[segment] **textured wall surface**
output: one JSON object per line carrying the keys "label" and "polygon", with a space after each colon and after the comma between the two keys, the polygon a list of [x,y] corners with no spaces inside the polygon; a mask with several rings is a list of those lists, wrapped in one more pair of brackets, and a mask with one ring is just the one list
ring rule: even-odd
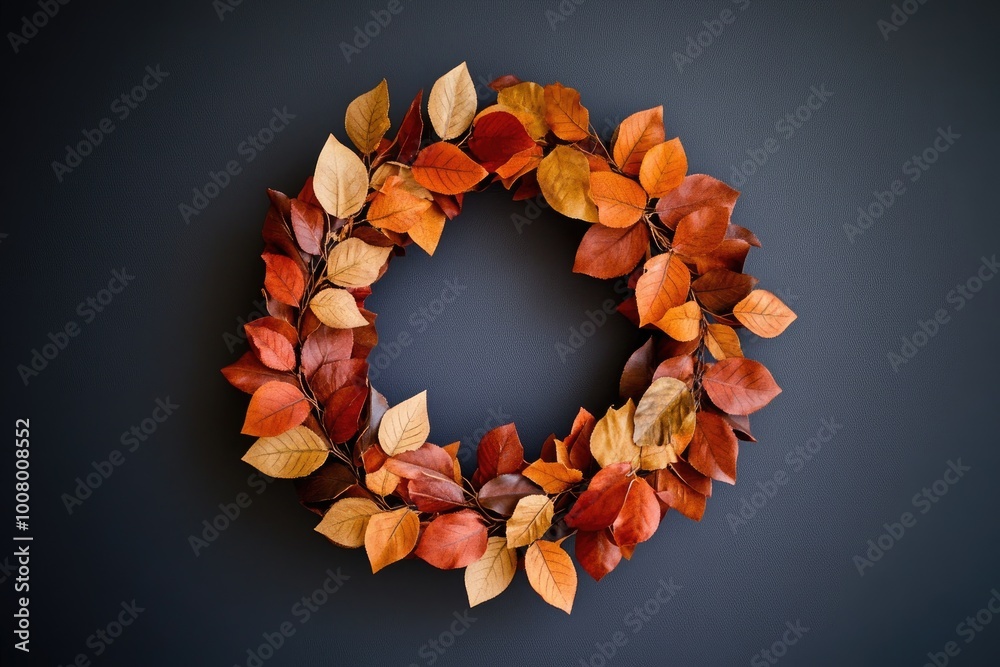
{"label": "textured wall surface", "polygon": [[[3,443],[0,481],[0,635],[4,665],[144,665],[252,665],[268,634],[292,629],[263,665],[855,665],[993,664],[1000,652],[1000,597],[996,420],[1000,229],[992,201],[998,149],[996,4],[969,1],[839,2],[544,0],[540,2],[111,2],[58,4],[49,19],[35,2],[4,2],[5,213],[0,222],[0,274],[4,295],[2,419],[9,438],[16,418],[31,418],[31,656],[14,651],[14,445]],[[735,218],[763,239],[747,268],[799,312],[799,320],[778,340],[745,343],[772,371],[785,392],[753,420],[758,443],[742,445],[738,485],[719,484],[700,525],[671,514],[652,542],[599,585],[583,576],[572,617],[541,603],[522,575],[503,597],[469,612],[461,576],[408,560],[372,577],[363,551],[339,551],[311,530],[318,519],[298,506],[290,482],[266,484],[238,459],[252,440],[238,434],[246,402],[217,372],[245,350],[240,324],[257,310],[266,186],[296,193],[329,132],[342,134],[348,101],[387,77],[395,123],[416,91],[465,59],[479,82],[507,73],[579,88],[596,127],[606,133],[631,112],[664,103],[668,136],[682,137],[694,171],[716,175],[743,190]],[[472,441],[477,431],[514,420],[531,457],[550,432],[566,433],[579,405],[601,414],[615,397],[616,374],[638,341],[629,325],[614,316],[570,356],[556,352],[616,288],[569,272],[582,227],[543,210],[529,226],[515,221],[533,212],[498,188],[470,198],[433,259],[412,251],[375,288],[383,343],[409,331],[413,344],[385,355],[374,383],[394,402],[428,388],[433,442]],[[196,216],[180,212],[232,160],[240,170]],[[17,369],[51,341],[65,343],[26,384]],[[86,134],[101,142],[78,161],[66,152]],[[250,501],[231,522],[217,516],[243,492]],[[302,603],[326,583],[337,592],[311,609]],[[268,125],[282,128],[266,146],[247,141]],[[112,472],[94,489],[76,487],[97,469]],[[442,310],[433,303],[450,284],[459,296]],[[213,537],[196,555],[190,535]]]}

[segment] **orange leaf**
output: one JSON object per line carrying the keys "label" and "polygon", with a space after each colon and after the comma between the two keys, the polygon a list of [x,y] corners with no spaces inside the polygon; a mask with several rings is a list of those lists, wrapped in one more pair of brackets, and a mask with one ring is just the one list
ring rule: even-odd
{"label": "orange leaf", "polygon": [[661,320],[669,309],[683,304],[687,299],[690,287],[690,271],[674,253],[665,253],[655,256],[646,262],[644,273],[638,280],[635,291],[641,326]]}
{"label": "orange leaf", "polygon": [[752,332],[762,337],[771,338],[778,336],[797,318],[796,314],[783,303],[780,299],[770,292],[765,290],[754,290],[733,308],[733,312],[736,318]]}
{"label": "orange leaf", "polygon": [[648,200],[644,191],[635,181],[619,174],[609,171],[590,174],[591,195],[598,208],[600,224],[613,228],[630,227],[642,218]]}
{"label": "orange leaf", "polygon": [[727,207],[706,207],[692,212],[679,221],[673,241],[673,247],[678,253],[690,257],[709,254],[719,246],[725,238],[731,212]]}
{"label": "orange leaf", "polygon": [[631,479],[628,475],[631,469],[630,463],[622,462],[609,465],[595,474],[588,487],[579,497],[566,516],[565,521],[568,526],[582,530],[600,530],[611,526],[618,515],[625,501]]}
{"label": "orange leaf", "polygon": [[643,478],[636,477],[631,482],[622,508],[612,527],[615,542],[620,545],[633,545],[646,541],[652,537],[659,525],[660,514],[655,492]]}
{"label": "orange leaf", "polygon": [[548,603],[568,613],[571,611],[577,588],[577,575],[571,558],[557,543],[540,540],[533,543],[528,549],[525,556],[525,563],[527,575],[532,588]]}
{"label": "orange leaf", "polygon": [[651,148],[664,142],[665,136],[663,121],[663,105],[636,113],[625,119],[618,128],[616,140],[613,149],[613,156],[616,164],[627,174],[638,175],[645,155]]}
{"label": "orange leaf", "polygon": [[597,581],[615,569],[622,559],[621,549],[610,538],[608,528],[598,531],[579,531],[576,537],[575,552],[581,567]]}
{"label": "orange leaf", "polygon": [[781,392],[769,371],[759,362],[744,358],[729,358],[717,362],[707,370],[703,378],[703,385],[715,405],[728,414],[739,415],[747,415],[762,408]]}
{"label": "orange leaf", "polygon": [[282,381],[272,381],[264,384],[253,393],[241,433],[261,437],[278,435],[304,422],[310,411],[310,405],[298,387]]}
{"label": "orange leaf", "polygon": [[430,255],[434,254],[443,232],[445,226],[446,216],[437,205],[433,205],[425,210],[421,215],[420,221],[409,229],[408,233],[411,239],[420,247]]}
{"label": "orange leaf", "polygon": [[487,171],[456,146],[447,142],[437,142],[421,150],[412,166],[412,173],[417,182],[432,191],[444,194],[459,194],[468,191],[487,176]]}
{"label": "orange leaf", "polygon": [[696,521],[700,521],[706,508],[707,497],[693,489],[681,480],[672,469],[663,469],[654,472],[647,479],[654,489],[659,500],[666,506],[674,508],[687,517]]}
{"label": "orange leaf", "polygon": [[602,279],[614,278],[630,273],[644,256],[649,247],[649,233],[646,225],[633,225],[627,228],[611,228],[598,224],[591,226],[583,237],[575,257],[573,271]]}
{"label": "orange leaf", "polygon": [[[536,143],[530,148],[519,152],[515,154],[503,165],[496,169],[497,175],[502,179],[511,180],[515,179],[536,168],[541,160],[544,152],[542,147]],[[505,187],[510,187],[505,181]]]}
{"label": "orange leaf", "polygon": [[557,462],[547,462],[536,460],[522,471],[523,475],[537,484],[548,494],[556,494],[566,490],[582,480],[582,472]]}
{"label": "orange leaf", "polygon": [[743,357],[740,341],[737,333],[732,327],[722,324],[714,323],[708,325],[705,343],[709,351],[716,360],[737,357]]}
{"label": "orange leaf", "polygon": [[265,287],[270,295],[279,302],[298,308],[305,289],[305,280],[302,272],[295,261],[285,256],[273,253],[265,252],[262,257],[266,265],[265,280]]}
{"label": "orange leaf", "polygon": [[416,556],[440,569],[453,569],[466,567],[480,559],[487,549],[487,529],[478,513],[468,509],[438,516],[429,523],[421,536],[415,552]]}
{"label": "orange leaf", "polygon": [[376,227],[399,233],[407,232],[421,221],[423,213],[431,206],[432,202],[408,192],[405,188],[402,177],[394,175],[387,178],[380,191],[374,197],[368,211],[368,219],[371,224]]}
{"label": "orange leaf", "polygon": [[694,340],[699,337],[702,317],[700,308],[695,301],[687,301],[686,303],[668,310],[664,316],[653,324],[676,340],[684,342]]}
{"label": "orange leaf", "polygon": [[370,516],[364,538],[365,547],[374,573],[391,564],[405,557],[413,550],[419,535],[420,521],[417,513],[405,507],[389,512],[382,512]]}
{"label": "orange leaf", "polygon": [[263,323],[253,322],[244,325],[248,340],[253,350],[262,363],[270,368],[277,370],[290,371],[296,368],[296,357],[294,349],[288,338]]}
{"label": "orange leaf", "polygon": [[546,121],[554,134],[559,138],[566,141],[579,141],[589,137],[589,111],[580,104],[580,94],[574,89],[565,87],[558,82],[544,87],[545,115]]}
{"label": "orange leaf", "polygon": [[677,187],[683,182],[688,166],[686,155],[679,139],[675,138],[669,141],[656,145],[647,152],[642,161],[639,175],[642,186],[651,197],[661,197]]}
{"label": "orange leaf", "polygon": [[697,413],[697,425],[694,437],[688,448],[688,461],[697,470],[714,479],[735,485],[738,448],[738,443],[731,427],[719,416],[702,411]]}

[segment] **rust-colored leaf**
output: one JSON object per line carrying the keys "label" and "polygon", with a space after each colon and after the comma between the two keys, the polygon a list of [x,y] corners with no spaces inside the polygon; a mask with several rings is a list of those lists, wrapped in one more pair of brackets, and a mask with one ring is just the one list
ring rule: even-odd
{"label": "rust-colored leaf", "polygon": [[621,511],[612,525],[612,531],[616,543],[620,545],[633,545],[646,541],[652,537],[659,525],[660,513],[655,492],[643,478],[636,477],[631,480]]}
{"label": "rust-colored leaf", "polygon": [[477,448],[477,469],[473,477],[472,482],[477,488],[496,476],[509,473],[519,472],[524,464],[524,451],[514,424],[507,424],[491,430],[484,435]]}
{"label": "rust-colored leaf", "polygon": [[598,221],[605,226],[619,228],[632,226],[642,218],[648,200],[642,187],[632,179],[613,172],[590,173],[591,196],[598,209]]}
{"label": "rust-colored leaf", "polygon": [[493,172],[510,161],[513,156],[523,151],[530,151],[536,144],[528,134],[523,125],[514,115],[504,112],[495,112],[482,117],[476,122],[469,143],[469,149],[483,167],[489,172]]}
{"label": "rust-colored leaf", "polygon": [[732,312],[734,306],[748,295],[757,283],[756,279],[746,274],[736,272],[723,268],[719,268],[707,272],[692,283],[691,287],[698,301],[708,310],[717,314],[723,314]]}
{"label": "rust-colored leaf", "polygon": [[323,242],[325,231],[325,219],[323,209],[313,205],[299,199],[291,200],[290,209],[291,225],[297,242],[304,252],[319,256],[322,252]]}
{"label": "rust-colored leaf", "polygon": [[241,433],[261,437],[276,436],[302,423],[310,413],[310,405],[299,388],[286,382],[272,381],[264,384],[253,393]]}
{"label": "rust-colored leaf", "polygon": [[630,463],[614,463],[602,469],[593,477],[588,488],[577,500],[565,518],[566,525],[581,530],[601,530],[611,526],[621,510],[632,478],[629,474]]}
{"label": "rust-colored leaf", "polygon": [[679,186],[662,196],[657,202],[656,211],[661,221],[670,229],[676,229],[677,224],[681,218],[701,208],[717,206],[733,209],[740,193],[719,180],[703,174],[694,174],[686,177]]}
{"label": "rust-colored leaf", "polygon": [[[272,369],[282,371],[292,371],[296,366],[296,355],[292,344],[286,336],[260,321],[246,323],[245,328],[249,344],[259,360],[266,366]],[[270,320],[274,318],[262,318],[262,320]]]}
{"label": "rust-colored leaf", "polygon": [[688,461],[694,468],[711,478],[735,485],[738,443],[731,427],[718,416],[701,410],[697,415],[697,427],[688,452]]}
{"label": "rust-colored leaf", "polygon": [[690,272],[683,262],[673,253],[666,253],[655,256],[646,262],[643,275],[638,280],[635,290],[641,326],[661,320],[669,309],[683,304],[687,299],[690,287]]}
{"label": "rust-colored leaf", "polygon": [[416,556],[440,569],[453,569],[466,567],[476,562],[485,554],[487,547],[487,529],[479,515],[471,510],[460,511],[438,516],[429,523],[421,536],[415,552]]}
{"label": "rust-colored leaf", "polygon": [[730,217],[730,209],[723,207],[705,207],[697,210],[683,217],[678,223],[672,246],[678,253],[690,257],[705,255],[713,252],[724,240]]}
{"label": "rust-colored leaf", "polygon": [[252,394],[265,383],[275,381],[285,382],[298,387],[298,380],[291,373],[276,371],[264,365],[255,357],[253,352],[248,351],[238,360],[232,364],[222,369],[222,373],[230,384],[242,391]]}
{"label": "rust-colored leaf", "polygon": [[265,287],[270,295],[280,302],[294,307],[298,307],[305,288],[305,279],[297,263],[288,257],[274,253],[264,252],[262,257],[266,265],[265,278]]}
{"label": "rust-colored leaf", "polygon": [[727,358],[716,363],[707,370],[703,379],[703,385],[713,403],[725,412],[735,415],[747,415],[762,408],[781,392],[769,371],[759,362],[744,358]]}
{"label": "rust-colored leaf", "polygon": [[585,233],[575,257],[573,271],[602,279],[609,279],[625,275],[631,272],[642,259],[649,248],[649,233],[646,226],[637,224],[630,227],[617,229],[595,224]]}
{"label": "rust-colored leaf", "polygon": [[447,142],[439,142],[430,145],[420,151],[412,167],[412,172],[416,181],[431,191],[446,194],[459,194],[468,191],[487,176],[488,172],[480,165],[467,156],[459,147]]}
{"label": "rust-colored leaf", "polygon": [[601,579],[616,568],[622,558],[621,550],[610,537],[610,528],[597,531],[579,531],[576,536],[575,552],[581,567],[597,581]]}

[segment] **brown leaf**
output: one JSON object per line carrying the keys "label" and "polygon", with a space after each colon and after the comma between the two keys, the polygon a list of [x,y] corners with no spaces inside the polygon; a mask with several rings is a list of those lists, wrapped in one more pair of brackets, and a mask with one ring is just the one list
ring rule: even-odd
{"label": "brown leaf", "polygon": [[325,232],[325,220],[323,211],[319,206],[314,206],[299,199],[291,200],[290,211],[291,225],[297,242],[304,252],[317,256],[321,254]]}
{"label": "brown leaf", "polygon": [[322,520],[315,529],[339,546],[347,548],[357,548],[365,544],[365,536],[371,516],[377,514],[382,510],[372,501],[365,498],[345,498],[334,503],[324,515]]}
{"label": "brown leaf", "polygon": [[320,366],[331,362],[350,359],[353,346],[354,335],[352,329],[337,329],[321,326],[307,338],[302,347],[301,356],[301,367],[307,378],[311,377]]}
{"label": "brown leaf", "polygon": [[678,222],[676,232],[672,244],[675,251],[689,257],[693,257],[712,253],[724,240],[731,212],[727,207],[705,207],[697,210],[685,216]]}
{"label": "brown leaf", "polygon": [[358,155],[342,144],[331,133],[317,161],[313,183],[313,187],[317,198],[328,213],[339,218],[349,218],[358,212],[364,205],[368,190],[368,175],[366,167]]}
{"label": "brown leaf", "polygon": [[699,302],[708,310],[717,314],[731,313],[734,306],[748,295],[757,283],[756,279],[751,276],[722,268],[718,268],[706,273],[693,282],[691,286]]}
{"label": "brown leaf", "polygon": [[389,96],[386,82],[384,78],[375,88],[361,95],[351,102],[346,111],[345,126],[348,137],[363,154],[370,154],[377,148],[383,137],[390,127],[389,112]]}
{"label": "brown leaf", "polygon": [[643,478],[635,476],[630,483],[622,509],[612,525],[612,531],[616,543],[620,545],[634,545],[646,541],[651,538],[659,526],[660,512],[655,492]]}
{"label": "brown leaf", "polygon": [[625,275],[632,271],[645,254],[649,246],[649,233],[646,225],[634,225],[628,228],[620,229],[609,228],[602,225],[593,225],[584,235],[576,255],[573,271],[602,279],[609,279]]}
{"label": "brown leaf", "polygon": [[651,147],[642,159],[639,175],[642,186],[651,198],[662,197],[679,186],[684,180],[688,166],[686,155],[679,138],[671,140]]}
{"label": "brown leaf", "polygon": [[424,391],[389,409],[382,418],[378,432],[379,443],[384,451],[390,456],[420,448],[426,442],[430,429],[426,399],[428,394]]}
{"label": "brown leaf", "polygon": [[796,314],[783,303],[780,299],[770,292],[765,290],[754,290],[733,308],[733,315],[752,332],[764,338],[772,338],[779,335],[797,318]]}
{"label": "brown leaf", "polygon": [[320,467],[327,460],[329,448],[326,442],[310,429],[303,426],[296,426],[278,435],[259,438],[241,459],[270,477],[283,478],[304,477]]}
{"label": "brown leaf", "polygon": [[265,366],[255,357],[253,352],[248,351],[236,362],[222,369],[222,373],[230,384],[242,391],[252,394],[265,383],[273,381],[285,382],[297,387],[298,381],[295,376],[289,373],[275,371]]}
{"label": "brown leaf", "polygon": [[575,552],[581,567],[597,581],[615,569],[622,559],[621,550],[610,537],[610,529],[604,529],[599,531],[579,531],[576,536]]}
{"label": "brown leaf", "polygon": [[466,567],[476,562],[485,554],[487,547],[487,530],[479,515],[470,509],[439,516],[433,519],[428,525],[421,536],[415,552],[416,556],[440,569],[454,569]]}
{"label": "brown leaf", "polygon": [[663,106],[657,107],[636,113],[623,120],[617,131],[617,137],[613,147],[613,156],[616,164],[627,174],[639,175],[643,159],[648,151],[655,146],[664,142],[665,134],[663,123]]}
{"label": "brown leaf", "polygon": [[727,358],[739,357],[743,357],[740,341],[737,332],[731,327],[721,324],[709,324],[707,330],[705,341],[706,347],[715,359],[720,361]]}
{"label": "brown leaf", "polygon": [[401,508],[396,510],[378,513],[370,517],[364,539],[365,548],[372,566],[373,573],[407,556],[413,549],[418,539],[420,528],[418,513],[406,508]]}
{"label": "brown leaf", "polygon": [[662,196],[657,202],[656,211],[661,221],[670,229],[675,229],[679,220],[685,216],[701,208],[716,206],[726,207],[731,211],[734,207],[740,193],[719,180],[703,174],[694,174],[686,177],[678,187]]}
{"label": "brown leaf", "polygon": [[652,382],[654,369],[654,358],[653,339],[651,338],[632,354],[626,363],[620,379],[620,396],[624,399],[631,399],[638,401]]}
{"label": "brown leaf", "polygon": [[690,287],[690,271],[674,253],[664,253],[651,258],[645,263],[644,272],[637,282],[635,290],[641,325],[645,325],[661,320],[669,309],[683,304],[687,299]]}
{"label": "brown leaf", "polygon": [[681,341],[692,341],[698,339],[701,335],[702,313],[701,309],[695,301],[688,301],[681,305],[667,310],[664,317],[653,324],[676,340]]}
{"label": "brown leaf", "polygon": [[571,611],[577,588],[577,575],[571,558],[558,543],[539,540],[533,543],[526,552],[525,561],[527,575],[532,588],[548,603],[568,613]]}
{"label": "brown leaf", "polygon": [[310,412],[310,404],[297,386],[281,381],[272,381],[264,384],[253,393],[241,433],[262,437],[279,435],[303,422]]}
{"label": "brown leaf", "polygon": [[448,140],[459,136],[469,127],[475,115],[478,101],[474,84],[464,61],[463,62],[435,82],[428,97],[428,114],[435,131],[441,139]]}
{"label": "brown leaf", "polygon": [[551,526],[554,510],[554,506],[551,499],[544,494],[526,496],[518,500],[513,513],[506,523],[506,538],[510,548],[527,546],[542,536]]}
{"label": "brown leaf", "polygon": [[548,462],[537,460],[530,464],[522,473],[526,477],[540,486],[548,494],[557,494],[567,490],[582,480],[584,474],[579,470],[571,468],[559,462]]}
{"label": "brown leaf", "polygon": [[324,404],[324,425],[331,440],[335,443],[346,442],[358,433],[360,416],[368,397],[367,387],[362,384],[352,384],[337,389]]}
{"label": "brown leaf", "polygon": [[545,120],[556,136],[565,141],[575,142],[585,139],[589,136],[589,111],[580,104],[580,94],[574,89],[565,87],[557,82],[550,85],[545,86],[543,92],[545,103]]}
{"label": "brown leaf", "polygon": [[700,521],[706,509],[707,497],[693,489],[685,483],[671,469],[664,469],[653,472],[647,479],[656,492],[656,496],[664,505],[675,509],[687,517],[696,521]]}
{"label": "brown leaf", "polygon": [[480,487],[489,480],[499,475],[510,473],[519,472],[524,464],[524,451],[514,424],[507,424],[491,430],[484,435],[477,448],[477,469],[472,479],[473,486]]}
{"label": "brown leaf", "polygon": [[538,182],[546,202],[556,211],[568,217],[593,222],[599,222],[598,210],[590,194],[590,173],[588,161],[584,154],[578,150],[564,145],[557,145],[538,165],[537,174]]}
{"label": "brown leaf", "polygon": [[519,473],[510,473],[500,475],[486,482],[479,491],[478,496],[479,504],[484,507],[503,516],[511,516],[520,498],[539,493],[543,490]]}
{"label": "brown leaf", "polygon": [[611,526],[621,510],[632,478],[628,475],[630,468],[629,463],[614,463],[600,470],[593,478],[587,490],[581,494],[566,516],[564,521],[570,527],[588,531],[601,530]]}
{"label": "brown leaf", "polygon": [[407,487],[410,499],[422,512],[434,513],[448,511],[465,504],[465,498],[462,488],[453,479],[426,472],[410,480]]}
{"label": "brown leaf", "polygon": [[738,448],[738,442],[731,428],[719,416],[703,411],[697,413],[697,430],[689,448],[688,461],[693,467],[711,478],[735,485]]}
{"label": "brown leaf", "polygon": [[642,187],[632,179],[610,171],[590,173],[591,196],[598,209],[598,220],[603,225],[616,228],[632,226],[642,218],[648,201]]}
{"label": "brown leaf", "polygon": [[693,395],[686,384],[674,378],[664,377],[654,381],[639,402],[634,415],[634,440],[637,445],[651,447],[665,447],[671,449],[673,461],[683,452],[693,436],[695,425],[695,404]]}
{"label": "brown leaf", "polygon": [[395,156],[398,161],[404,164],[410,164],[417,155],[423,132],[423,121],[421,113],[422,90],[417,92],[401,123],[393,142],[383,154],[389,156]]}
{"label": "brown leaf", "polygon": [[465,575],[465,581],[470,607],[475,606],[495,597],[504,591],[512,581],[517,568],[517,552],[507,546],[505,538],[500,537],[490,537],[487,542],[486,550],[479,560],[468,565]]}
{"label": "brown leaf", "polygon": [[445,194],[459,194],[469,190],[487,176],[487,171],[456,146],[446,142],[439,142],[422,149],[412,167],[412,173],[417,182],[432,191]]}
{"label": "brown leaf", "polygon": [[660,378],[668,377],[677,379],[686,384],[690,384],[694,375],[694,359],[689,355],[684,355],[667,358],[659,364],[653,373],[652,380],[654,381]]}
{"label": "brown leaf", "polygon": [[349,238],[335,245],[328,256],[328,266],[327,277],[333,283],[342,287],[358,288],[371,285],[379,276],[381,270],[391,252],[391,248],[370,245],[357,238]]}
{"label": "brown leaf", "polygon": [[360,359],[349,359],[330,362],[321,366],[310,378],[310,386],[316,399],[324,404],[331,401],[334,393],[340,389],[350,385],[365,386],[368,369],[367,363]]}
{"label": "brown leaf", "polygon": [[762,408],[781,392],[769,371],[759,362],[743,358],[727,358],[716,363],[707,370],[703,378],[703,385],[713,403],[725,412],[735,415],[747,415]]}

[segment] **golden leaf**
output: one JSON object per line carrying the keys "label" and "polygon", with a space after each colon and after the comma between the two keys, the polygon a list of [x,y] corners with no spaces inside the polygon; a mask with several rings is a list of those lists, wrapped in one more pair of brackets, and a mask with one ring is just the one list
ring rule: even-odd
{"label": "golden leaf", "polygon": [[323,207],[329,214],[339,218],[348,218],[355,214],[363,207],[368,191],[368,173],[363,162],[357,154],[342,144],[331,134],[320,154],[316,165],[313,183],[314,194]]}
{"label": "golden leaf", "polygon": [[766,338],[772,338],[778,336],[797,318],[796,314],[771,292],[764,290],[754,290],[734,307],[733,313],[738,320],[751,331],[759,336]]}
{"label": "golden leaf", "polygon": [[[546,462],[538,459],[522,471],[523,475],[540,486],[548,494],[556,494],[566,490],[582,480],[582,471],[569,467],[563,462]],[[559,445],[562,444],[563,453],[566,445],[557,439],[556,443],[557,457],[559,456]]]}
{"label": "golden leaf", "polygon": [[427,392],[424,391],[388,409],[383,416],[379,426],[378,441],[383,450],[390,456],[418,449],[426,442],[430,429],[426,400]]}
{"label": "golden leaf", "polygon": [[394,492],[400,482],[401,478],[386,468],[387,467],[383,467],[376,471],[365,475],[365,484],[368,489],[381,496],[386,496]]}
{"label": "golden leaf", "polygon": [[635,443],[633,437],[634,430],[633,421],[635,410],[634,404],[630,398],[620,409],[609,408],[606,414],[595,424],[590,443],[591,453],[600,466],[604,468],[615,463],[625,462],[637,468],[640,461],[641,450]]}
{"label": "golden leaf", "polygon": [[477,104],[477,97],[474,84],[464,61],[463,62],[435,82],[428,98],[428,114],[435,131],[441,139],[446,140],[456,138],[469,127],[475,115]]}
{"label": "golden leaf", "polygon": [[539,540],[530,545],[526,553],[525,560],[526,572],[532,588],[548,603],[568,613],[571,611],[577,588],[577,575],[571,558],[558,543]]}
{"label": "golden leaf", "polygon": [[653,324],[676,340],[685,342],[694,340],[700,336],[702,315],[701,309],[695,301],[688,301],[681,305],[668,309],[663,317]]}
{"label": "golden leaf", "polygon": [[278,435],[259,438],[241,459],[267,475],[278,478],[294,478],[306,476],[316,470],[326,461],[329,451],[327,443],[311,429],[303,426],[296,426]]}
{"label": "golden leaf", "polygon": [[622,228],[631,226],[642,218],[648,200],[642,187],[632,179],[610,171],[603,171],[590,174],[591,195],[599,211],[599,222],[607,227]]}
{"label": "golden leaf", "polygon": [[737,333],[732,327],[722,324],[709,324],[707,330],[707,334],[705,338],[705,344],[709,351],[716,360],[720,360],[735,357],[743,357],[740,340]]}
{"label": "golden leaf", "polygon": [[546,104],[544,90],[539,84],[532,82],[523,82],[500,90],[497,99],[499,105],[512,113],[521,120],[529,134],[535,141],[542,138],[548,133],[548,125],[546,121]]}
{"label": "golden leaf", "polygon": [[585,139],[589,136],[589,111],[580,104],[580,94],[574,89],[565,87],[558,82],[544,87],[544,98],[546,106],[545,117],[547,123],[557,137],[565,141],[579,141]]}
{"label": "golden leaf", "polygon": [[310,303],[310,308],[320,321],[328,327],[340,329],[349,329],[365,326],[369,323],[360,312],[355,299],[350,293],[343,289],[333,288],[327,288],[315,295]]}
{"label": "golden leaf", "polygon": [[696,424],[696,415],[694,397],[685,383],[671,377],[661,377],[652,383],[640,400],[634,415],[634,442],[644,447],[668,447],[672,452],[675,460],[684,450],[693,437]]}
{"label": "golden leaf", "polygon": [[495,597],[504,591],[512,581],[517,567],[517,552],[509,548],[504,537],[489,537],[486,551],[480,559],[466,568],[465,575],[465,583],[470,606],[475,606]]}
{"label": "golden leaf", "polygon": [[421,214],[420,221],[408,230],[409,237],[429,255],[433,255],[440,240],[445,226],[446,216],[436,205],[432,205]]}
{"label": "golden leaf", "polygon": [[405,507],[396,510],[375,514],[370,517],[364,539],[365,548],[371,564],[373,573],[377,572],[385,567],[406,557],[413,549],[417,542],[420,528],[419,514]]}
{"label": "golden leaf", "polygon": [[590,174],[588,161],[582,152],[560,144],[540,162],[537,171],[538,182],[546,202],[556,211],[566,216],[591,222],[599,222],[598,211],[590,195]]}
{"label": "golden leaf", "polygon": [[682,183],[687,173],[688,162],[680,139],[676,138],[652,147],[645,155],[642,160],[639,175],[642,186],[650,197],[662,197]]}
{"label": "golden leaf", "polygon": [[369,245],[360,239],[351,237],[334,246],[328,256],[328,277],[330,281],[339,286],[357,288],[371,285],[378,277],[381,270],[393,248]]}
{"label": "golden leaf", "polygon": [[613,156],[616,164],[627,174],[635,175],[639,174],[642,161],[647,151],[664,141],[665,137],[663,122],[663,107],[659,106],[654,108],[638,112],[625,119],[618,128],[613,148]]}
{"label": "golden leaf", "polygon": [[315,529],[339,546],[350,548],[357,548],[364,545],[365,533],[371,516],[380,512],[380,508],[370,499],[353,497],[339,500],[329,508]]}
{"label": "golden leaf", "polygon": [[519,499],[513,513],[506,523],[506,536],[508,546],[512,548],[527,546],[539,538],[551,527],[551,523],[554,513],[554,506],[551,500],[546,495],[536,494],[526,496]]}
{"label": "golden leaf", "polygon": [[380,141],[390,127],[389,112],[389,98],[386,80],[384,79],[373,89],[363,94],[350,103],[347,109],[345,121],[345,126],[348,136],[358,149],[364,154],[372,153],[378,146]]}

